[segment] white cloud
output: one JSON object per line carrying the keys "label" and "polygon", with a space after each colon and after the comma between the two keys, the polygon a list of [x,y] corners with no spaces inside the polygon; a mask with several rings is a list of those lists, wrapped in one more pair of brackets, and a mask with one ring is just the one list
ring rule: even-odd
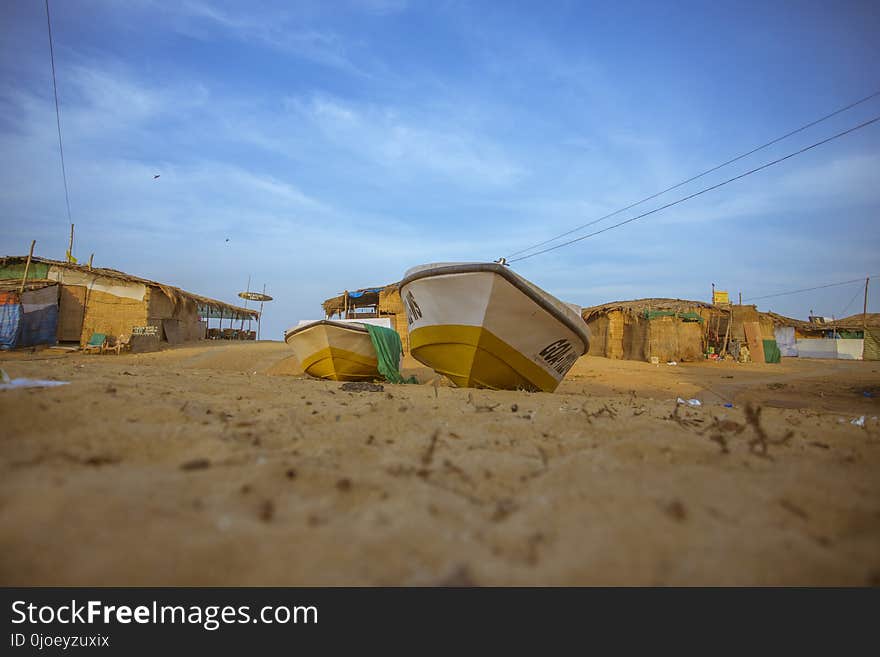
{"label": "white cloud", "polygon": [[413,177],[425,172],[442,176],[467,185],[510,185],[521,179],[526,173],[525,169],[504,153],[504,149],[491,141],[470,131],[462,129],[435,116],[421,116],[407,120],[397,108],[347,103],[341,100],[324,96],[316,96],[309,99],[289,98],[285,104],[295,114],[308,122],[336,147],[348,152],[356,159],[369,161],[379,165],[401,177]]}
{"label": "white cloud", "polygon": [[224,37],[247,43],[252,43],[304,58],[332,68],[365,77],[367,73],[354,63],[351,49],[355,44],[342,38],[333,31],[311,27],[297,14],[304,13],[296,7],[293,12],[287,4],[263,10],[257,5],[248,6],[247,11],[225,9],[214,3],[207,3],[200,0],[187,0],[180,3],[153,5],[158,9],[169,13],[177,30],[195,38],[209,40],[216,37],[212,30],[218,30]]}

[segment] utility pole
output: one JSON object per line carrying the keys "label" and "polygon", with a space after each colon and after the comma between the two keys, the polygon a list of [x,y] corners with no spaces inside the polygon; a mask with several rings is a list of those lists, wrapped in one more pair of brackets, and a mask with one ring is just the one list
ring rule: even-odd
{"label": "utility pole", "polygon": [[868,292],[869,282],[870,278],[866,276],[864,297],[863,312],[863,337],[867,330],[867,306]]}

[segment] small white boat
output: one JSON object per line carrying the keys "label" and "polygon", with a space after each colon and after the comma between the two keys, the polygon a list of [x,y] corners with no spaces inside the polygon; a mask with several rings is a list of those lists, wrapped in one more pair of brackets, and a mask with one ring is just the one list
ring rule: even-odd
{"label": "small white boat", "polygon": [[498,389],[519,389],[553,392],[577,359],[589,350],[589,330],[578,311],[547,293],[504,266],[494,263],[437,263],[409,269],[399,286],[409,325],[410,351],[416,359],[449,378],[458,386]]}
{"label": "small white boat", "polygon": [[314,377],[338,381],[356,381],[380,378],[377,355],[369,334],[363,323],[351,321],[318,320],[305,322],[285,332],[285,342],[292,346],[296,356],[305,372]]}

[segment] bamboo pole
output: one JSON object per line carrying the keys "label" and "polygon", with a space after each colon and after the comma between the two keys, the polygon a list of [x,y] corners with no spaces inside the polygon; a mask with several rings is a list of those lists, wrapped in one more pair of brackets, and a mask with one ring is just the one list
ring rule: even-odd
{"label": "bamboo pole", "polygon": [[[250,291],[249,287],[251,280],[251,276],[249,275],[247,284],[246,288],[246,292],[249,293]],[[241,323],[241,331],[244,331],[244,324],[246,316],[242,316]],[[244,308],[247,309],[248,307],[248,300],[249,299],[245,298]]]}
{"label": "bamboo pole", "polygon": [[26,263],[26,265],[20,288],[20,294],[23,293],[25,286],[32,258],[36,240],[32,240],[28,257]]}
{"label": "bamboo pole", "polygon": [[73,258],[72,252],[74,239],[74,225],[75,224],[71,223],[70,230],[69,243],[67,255],[67,262],[70,264]]}
{"label": "bamboo pole", "polygon": [[[261,321],[263,310],[264,302],[265,301],[261,300],[259,313],[257,321],[258,321],[257,340],[258,342],[260,338],[260,331]],[[264,284],[263,289],[263,294],[265,297],[266,284]]]}
{"label": "bamboo pole", "polygon": [[727,319],[727,323],[724,341],[721,352],[720,356],[726,356],[729,342],[730,326],[732,322],[732,312],[728,312]]}

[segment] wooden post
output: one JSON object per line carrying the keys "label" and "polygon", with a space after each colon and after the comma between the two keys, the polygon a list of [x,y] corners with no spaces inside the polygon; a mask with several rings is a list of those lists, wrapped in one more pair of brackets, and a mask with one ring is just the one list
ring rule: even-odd
{"label": "wooden post", "polygon": [[732,322],[732,311],[729,311],[727,317],[727,325],[723,344],[720,356],[723,356],[727,354],[728,343],[729,343],[730,326]]}
{"label": "wooden post", "polygon": [[74,225],[72,222],[70,228],[69,245],[67,255],[67,259],[68,263],[71,263],[73,258],[72,253],[74,237]]}
{"label": "wooden post", "polygon": [[36,240],[32,240],[32,242],[27,260],[25,269],[20,288],[20,294],[23,293],[25,286],[32,258]]}
{"label": "wooden post", "polygon": [[[249,274],[246,290],[249,294],[250,289],[249,288],[251,280],[251,276]],[[241,330],[244,331],[244,328],[245,316],[242,316],[241,326]],[[249,299],[245,298],[244,308],[247,309],[248,307],[248,300]]]}
{"label": "wooden post", "polygon": [[[261,300],[259,313],[258,320],[257,341],[259,341],[260,335],[260,329],[262,313],[263,313],[264,302],[265,301]],[[263,294],[265,297],[266,284],[264,284],[263,289]]]}
{"label": "wooden post", "polygon": [[88,268],[91,272],[94,254],[93,252],[90,256],[88,264]]}

